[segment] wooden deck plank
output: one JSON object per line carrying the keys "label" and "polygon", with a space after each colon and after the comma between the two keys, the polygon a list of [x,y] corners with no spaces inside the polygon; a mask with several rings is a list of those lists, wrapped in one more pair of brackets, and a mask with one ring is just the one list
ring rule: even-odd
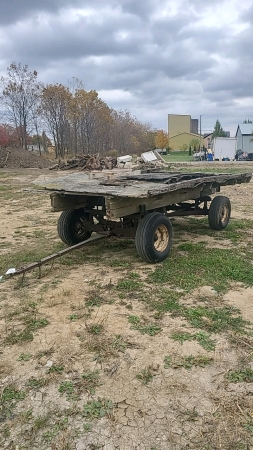
{"label": "wooden deck plank", "polygon": [[201,196],[201,187],[198,186],[192,189],[179,190],[172,192],[162,193],[164,194],[159,193],[155,196],[143,198],[124,198],[106,197],[106,207],[107,217],[109,220],[113,220],[134,214],[139,213],[141,207],[147,211],[168,206],[189,200],[192,200]]}
{"label": "wooden deck plank", "polygon": [[137,199],[154,197],[160,194],[170,193],[181,190],[191,190],[202,186],[207,183],[217,187],[232,184],[237,184],[249,182],[252,175],[251,173],[233,174],[187,173],[173,173],[169,172],[167,173],[132,174],[115,178],[111,180],[90,179],[88,175],[83,173],[65,174],[54,179],[39,179],[35,181],[35,184],[47,190],[52,191],[78,195],[114,197],[119,198],[133,198]]}

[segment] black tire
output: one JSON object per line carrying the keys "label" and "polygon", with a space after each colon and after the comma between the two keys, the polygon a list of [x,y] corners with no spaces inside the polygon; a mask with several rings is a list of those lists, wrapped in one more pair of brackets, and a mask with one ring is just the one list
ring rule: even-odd
{"label": "black tire", "polygon": [[209,224],[212,229],[217,230],[221,230],[226,228],[229,222],[231,213],[231,204],[229,198],[224,196],[218,196],[213,199],[210,205],[208,216]]}
{"label": "black tire", "polygon": [[87,223],[89,219],[89,214],[85,213],[82,209],[77,209],[75,210],[70,210],[62,212],[59,218],[57,228],[59,237],[65,244],[70,245],[74,245],[78,243],[82,242],[90,238],[92,231],[87,229]]}
{"label": "black tire", "polygon": [[168,256],[172,247],[173,229],[170,221],[164,214],[156,212],[148,214],[142,219],[138,225],[136,233],[135,240],[136,249],[140,257],[146,261],[152,263],[157,263],[165,260]]}

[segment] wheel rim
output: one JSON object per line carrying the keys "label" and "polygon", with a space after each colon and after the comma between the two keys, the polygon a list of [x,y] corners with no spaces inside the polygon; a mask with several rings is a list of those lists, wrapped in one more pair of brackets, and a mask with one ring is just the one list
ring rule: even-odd
{"label": "wheel rim", "polygon": [[74,227],[74,233],[78,238],[82,238],[85,237],[88,232],[85,226],[86,219],[84,218],[80,218],[75,222]]}
{"label": "wheel rim", "polygon": [[228,205],[224,205],[221,210],[221,222],[222,224],[226,223],[229,218],[229,214],[230,214]]}
{"label": "wheel rim", "polygon": [[156,230],[155,232],[154,239],[154,247],[156,251],[161,252],[165,251],[169,244],[169,239],[170,237],[168,228],[164,225],[160,225]]}

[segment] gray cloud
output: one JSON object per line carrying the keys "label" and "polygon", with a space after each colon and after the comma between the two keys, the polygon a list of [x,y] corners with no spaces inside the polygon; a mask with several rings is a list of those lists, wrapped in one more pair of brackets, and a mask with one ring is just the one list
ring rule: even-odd
{"label": "gray cloud", "polygon": [[[213,0],[211,5],[203,0],[148,0],[144,1],[128,0],[71,0],[24,0],[1,0],[0,41],[1,49],[0,74],[5,75],[7,66],[13,61],[19,62],[39,71],[39,79],[46,83],[66,83],[75,76],[83,81],[86,89],[95,89],[104,95],[108,104],[119,109],[127,108],[141,120],[148,120],[158,127],[167,127],[167,113],[189,114],[193,116],[204,115],[208,128],[219,117],[224,127],[236,127],[236,122],[253,116],[248,98],[253,96],[252,80],[253,70],[251,55],[253,40],[252,20],[253,8],[250,0],[245,0],[242,8],[238,0]],[[226,14],[226,26],[224,26],[224,14]]]}
{"label": "gray cloud", "polygon": [[[59,11],[63,9],[68,8],[70,4],[69,0],[23,0],[1,0],[0,9],[0,23],[4,25],[14,23],[20,20],[24,20],[34,15],[39,13],[46,12],[50,14],[55,14]],[[89,1],[75,0],[71,0],[71,7],[82,7],[89,3]],[[92,4],[103,4],[102,0],[94,0]]]}

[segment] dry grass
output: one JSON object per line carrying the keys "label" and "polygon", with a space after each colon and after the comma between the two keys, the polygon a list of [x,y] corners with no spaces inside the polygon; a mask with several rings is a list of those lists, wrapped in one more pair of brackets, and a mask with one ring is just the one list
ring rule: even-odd
{"label": "dry grass", "polygon": [[[88,247],[44,269],[40,280],[36,271],[20,279],[1,282],[0,307],[0,338],[1,350],[0,373],[1,395],[6,387],[15,386],[15,391],[5,391],[5,408],[9,397],[13,396],[11,409],[0,424],[0,448],[46,450],[73,450],[79,445],[90,450],[101,448],[106,444],[110,448],[143,448],[161,450],[249,450],[253,445],[252,385],[246,381],[231,383],[226,376],[239,368],[252,366],[253,356],[252,324],[246,324],[241,319],[241,312],[229,307],[224,301],[224,293],[228,287],[247,293],[245,286],[237,284],[247,259],[248,266],[253,257],[251,248],[252,232],[250,224],[243,219],[219,236],[219,243],[230,241],[229,253],[220,248],[210,255],[210,247],[218,238],[214,232],[210,232],[202,220],[179,219],[175,224],[175,249],[172,257],[159,266],[148,266],[137,257],[132,241],[114,239]],[[59,246],[56,230],[57,217],[51,214],[49,202],[35,195],[32,210],[28,204],[31,194],[22,192],[11,211],[8,234],[9,248],[5,248],[4,267],[7,263],[15,266],[22,262],[30,262],[44,251],[48,254]],[[231,266],[234,281],[224,275],[225,283],[215,278],[210,270],[210,257],[215,254],[217,266],[225,253],[228,262],[235,255],[240,264]],[[20,180],[9,179],[12,188],[6,193],[0,208],[0,239],[6,228],[6,218],[1,222],[1,216],[15,197],[24,177],[24,186],[30,187],[24,175],[17,174]],[[220,287],[218,296],[207,297],[198,293],[199,282],[206,283]],[[234,197],[235,209],[243,206],[247,193],[253,194],[251,183],[240,198],[239,189]],[[107,415],[103,408],[115,404]],[[199,237],[202,231],[205,235],[200,244]],[[243,234],[238,235],[239,226],[243,227]],[[212,244],[205,245],[207,236]],[[8,173],[4,179],[8,186]],[[252,274],[247,273],[247,283]],[[31,333],[33,340],[26,340]]]}

